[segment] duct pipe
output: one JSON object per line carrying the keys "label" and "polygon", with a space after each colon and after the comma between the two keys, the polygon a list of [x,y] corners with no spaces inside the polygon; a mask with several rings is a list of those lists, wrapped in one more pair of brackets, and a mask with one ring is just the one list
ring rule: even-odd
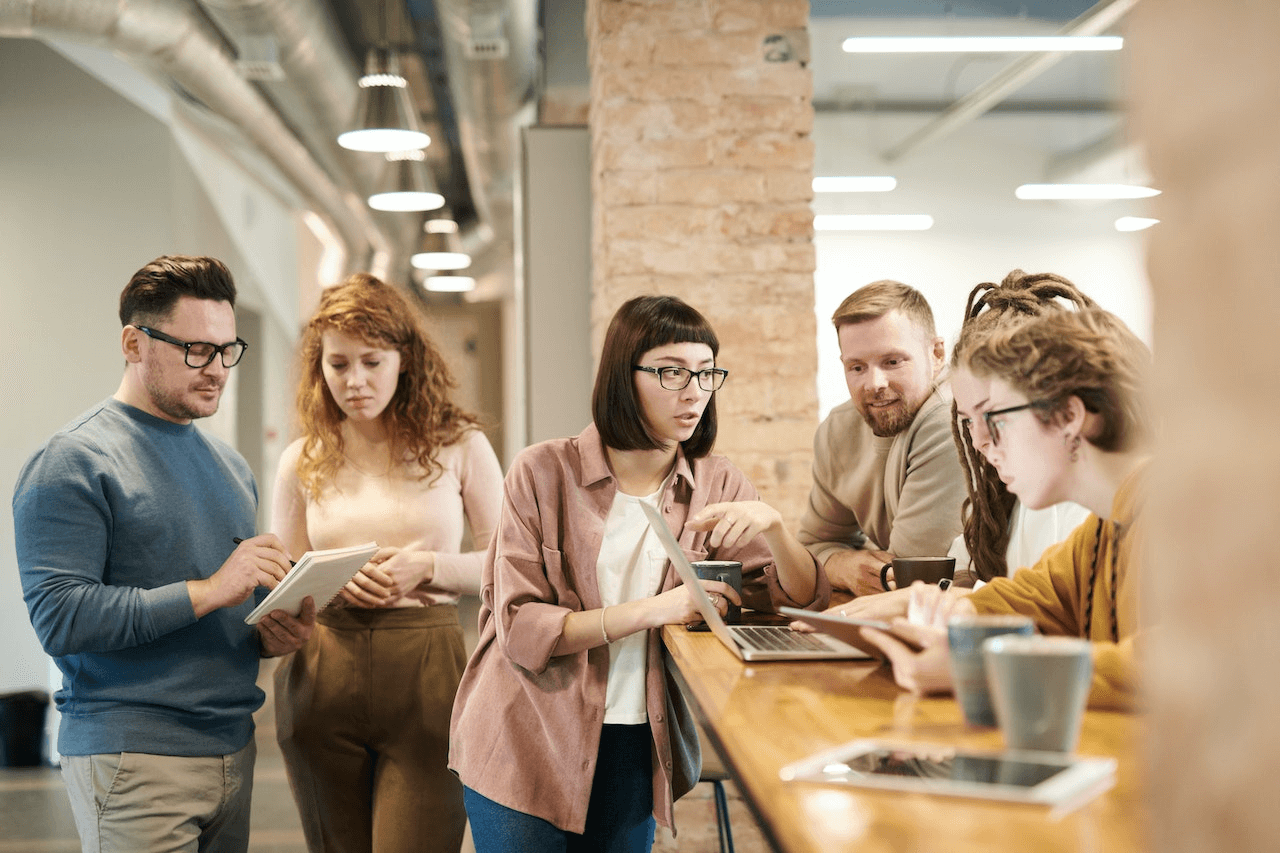
{"label": "duct pipe", "polygon": [[362,197],[338,185],[287,127],[258,90],[240,76],[221,36],[191,0],[0,0],[0,36],[61,39],[105,45],[166,74],[217,114],[232,123],[277,166],[302,199],[307,200],[346,245],[348,270],[385,266],[392,251],[391,243],[365,206]]}
{"label": "duct pipe", "polygon": [[[473,203],[479,222],[461,235],[464,246],[473,246],[478,279],[488,270],[499,271],[508,284],[513,274],[510,259],[514,254],[514,187],[520,127],[534,121],[537,78],[536,31],[537,4],[532,0],[496,0],[487,3],[468,0],[434,0],[452,98],[455,106],[460,143]],[[424,0],[410,0],[410,13],[420,17]]]}
{"label": "duct pipe", "polygon": [[[883,154],[885,161],[896,161],[917,148],[948,134],[984,113],[1068,55],[1063,52],[1047,52],[1027,55],[1009,66],[966,96],[955,102],[940,116]],[[1103,0],[1078,17],[1057,34],[1065,36],[1090,36],[1099,34],[1113,26],[1137,4],[1138,0]]]}

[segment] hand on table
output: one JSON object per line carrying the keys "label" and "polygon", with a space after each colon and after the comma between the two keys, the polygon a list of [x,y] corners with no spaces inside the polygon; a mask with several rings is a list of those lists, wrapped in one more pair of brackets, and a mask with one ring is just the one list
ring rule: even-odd
{"label": "hand on table", "polygon": [[892,560],[892,554],[874,549],[859,550],[855,549],[835,551],[827,560],[824,567],[833,588],[850,591],[856,596],[874,595],[883,593],[884,589],[880,582],[880,573],[883,566]]}

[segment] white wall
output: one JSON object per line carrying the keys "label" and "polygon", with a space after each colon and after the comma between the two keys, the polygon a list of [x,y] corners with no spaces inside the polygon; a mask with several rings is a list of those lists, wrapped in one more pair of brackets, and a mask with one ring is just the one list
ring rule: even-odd
{"label": "white wall", "polygon": [[821,113],[814,124],[816,174],[893,174],[899,181],[895,192],[816,196],[815,213],[928,213],[936,220],[931,231],[851,234],[817,233],[816,310],[819,328],[819,415],[848,398],[838,361],[838,345],[829,319],[841,300],[862,285],[881,278],[897,279],[920,289],[929,301],[949,349],[959,331],[966,298],[976,283],[999,280],[1012,269],[1061,274],[1127,322],[1142,339],[1150,341],[1151,299],[1143,267],[1144,233],[1117,233],[1113,223],[1118,216],[1143,214],[1142,202],[1072,203],[1018,201],[1013,194],[1017,185],[1044,181],[1048,166],[1045,149],[1067,153],[1115,129],[1115,119],[1093,116],[983,116],[954,134],[890,164],[879,155],[925,123],[925,117]]}
{"label": "white wall", "polygon": [[[143,110],[40,42],[0,38],[0,312],[6,328],[0,339],[0,358],[7,367],[4,419],[0,424],[0,492],[9,497],[22,464],[58,427],[117,389],[120,377],[118,295],[132,273],[157,255],[174,253],[207,254],[225,259],[237,279],[242,307],[262,315],[262,340],[252,341],[253,355],[263,359],[259,388],[229,387],[219,414],[200,425],[221,437],[237,441],[234,411],[241,394],[260,395],[265,429],[285,434],[291,393],[287,375],[295,324],[281,315],[297,291],[293,214],[251,182],[236,182],[220,162],[221,186],[211,186],[189,162],[190,139],[178,144],[162,110]],[[0,512],[0,680],[0,692],[47,687],[47,662],[31,629],[21,595],[14,551],[11,513]],[[270,238],[270,247],[247,245],[240,232],[248,230]],[[271,471],[260,471],[260,493],[268,497]],[[263,460],[274,461],[282,444],[264,451]],[[205,151],[198,166],[213,165],[215,155]],[[120,62],[105,53],[99,58],[107,65]],[[255,220],[235,222],[236,215]]]}

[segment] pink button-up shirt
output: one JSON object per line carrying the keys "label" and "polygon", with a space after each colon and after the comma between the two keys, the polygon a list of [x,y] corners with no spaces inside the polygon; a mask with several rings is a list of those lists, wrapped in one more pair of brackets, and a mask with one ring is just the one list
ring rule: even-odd
{"label": "pink button-up shirt", "polygon": [[[575,438],[547,441],[521,451],[507,475],[499,524],[487,554],[482,580],[479,642],[463,676],[453,711],[449,765],[465,785],[499,804],[544,819],[566,831],[583,833],[603,722],[609,661],[607,646],[553,658],[568,613],[602,607],[597,582],[597,560],[607,516],[617,490],[597,429],[592,425]],[[679,453],[674,474],[661,498],[661,509],[690,559],[736,560],[743,563],[743,602],[754,609],[774,610],[778,604],[821,609],[829,600],[830,584],[819,567],[814,602],[795,602],[780,586],[770,550],[761,536],[740,548],[708,552],[705,532],[683,529],[687,518],[713,502],[759,499],[747,478],[724,457],[711,456],[690,461]],[[660,823],[671,828],[673,800],[685,791],[673,791],[673,761],[658,629],[648,631],[646,705],[655,747],[653,773],[654,817]],[[661,589],[674,588],[680,578],[668,570]]]}

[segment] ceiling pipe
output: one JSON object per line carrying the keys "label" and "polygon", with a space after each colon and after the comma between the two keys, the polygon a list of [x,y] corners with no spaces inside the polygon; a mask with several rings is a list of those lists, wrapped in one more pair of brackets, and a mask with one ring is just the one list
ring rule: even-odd
{"label": "ceiling pipe", "polygon": [[477,217],[476,223],[462,223],[461,243],[474,260],[475,277],[486,282],[477,296],[492,299],[513,287],[515,179],[520,127],[534,122],[538,77],[537,54],[537,3],[533,0],[507,0],[479,4],[466,0],[409,0],[410,13],[416,18],[426,14],[426,7],[433,6],[437,19],[471,197]]}
{"label": "ceiling pipe", "polygon": [[0,0],[0,36],[59,39],[105,45],[166,75],[215,113],[234,124],[282,173],[302,199],[309,203],[347,247],[346,270],[385,268],[394,246],[365,205],[363,195],[339,184],[283,122],[274,107],[238,71],[224,39],[192,0]]}
{"label": "ceiling pipe", "polygon": [[[892,162],[900,159],[920,147],[947,135],[981,115],[1067,56],[1065,51],[1029,54],[1013,63],[966,96],[956,101],[934,120],[885,152],[883,156],[886,161]],[[1103,0],[1072,21],[1057,34],[1065,36],[1088,36],[1097,35],[1113,27],[1135,6],[1138,0]]]}

